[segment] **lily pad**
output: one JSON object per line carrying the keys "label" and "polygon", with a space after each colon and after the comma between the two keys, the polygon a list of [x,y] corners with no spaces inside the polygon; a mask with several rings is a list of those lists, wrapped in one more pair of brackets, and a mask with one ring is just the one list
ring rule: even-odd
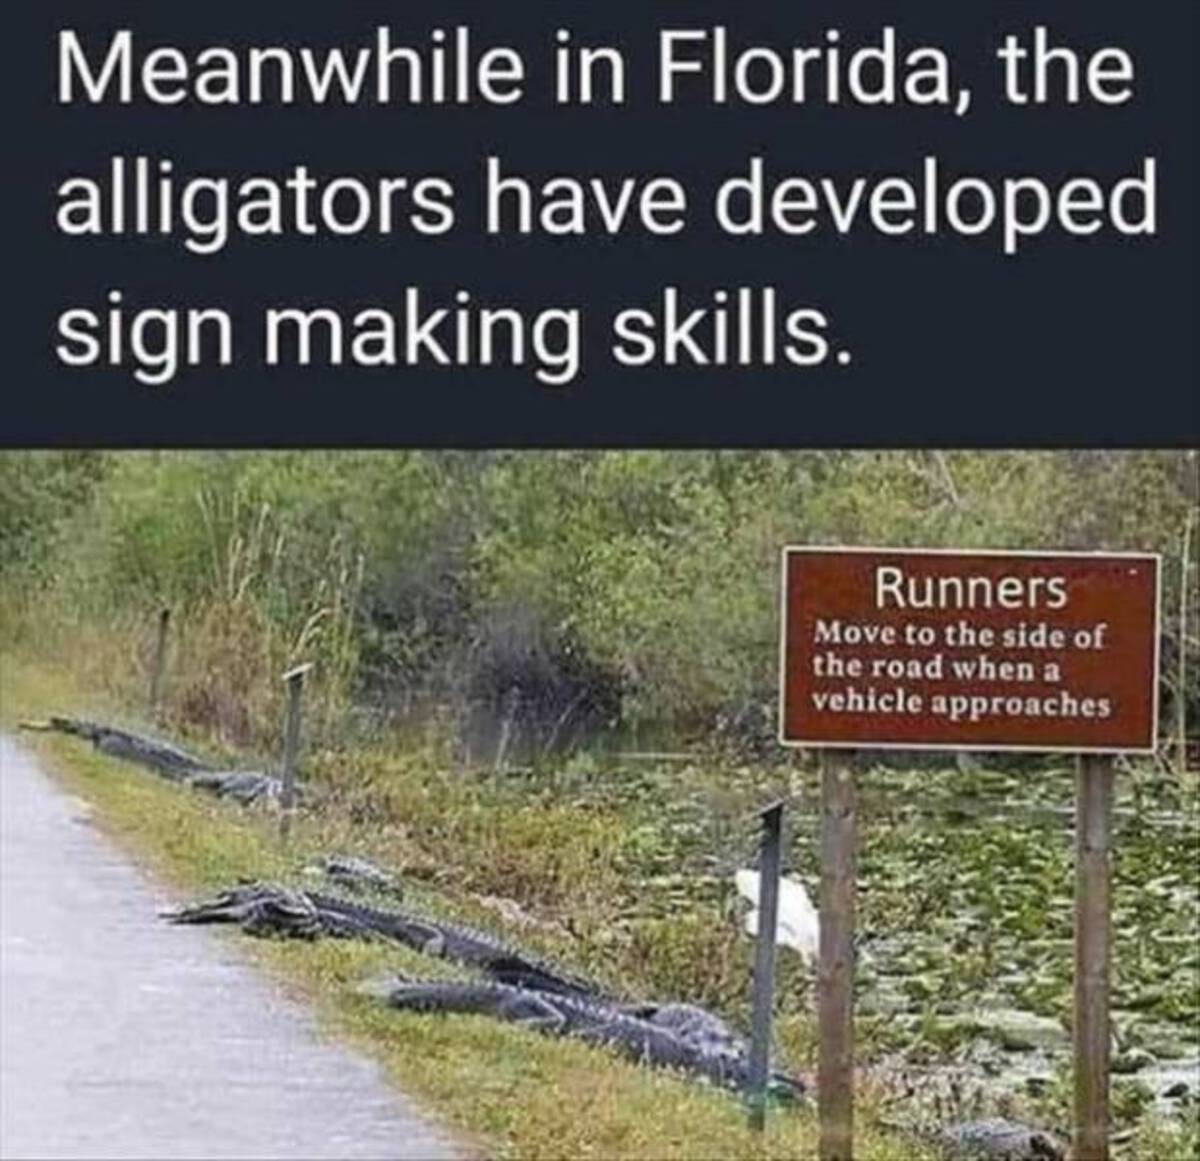
{"label": "lily pad", "polygon": [[972,1018],[981,1032],[1009,1051],[1027,1051],[1065,1047],[1069,1039],[1068,1034],[1057,1021],[1019,1009],[993,1009],[977,1011]]}

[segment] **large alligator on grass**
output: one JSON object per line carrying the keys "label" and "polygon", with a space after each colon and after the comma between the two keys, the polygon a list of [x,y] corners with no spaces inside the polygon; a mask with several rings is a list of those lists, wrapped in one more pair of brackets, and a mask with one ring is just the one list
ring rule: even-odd
{"label": "large alligator on grass", "polygon": [[122,729],[82,719],[52,716],[44,728],[83,738],[92,742],[96,749],[111,756],[146,766],[173,780],[183,780],[190,775],[211,770],[209,766],[193,755],[170,743],[136,734]]}
{"label": "large alligator on grass", "polygon": [[[599,986],[503,942],[488,932],[424,915],[378,909],[319,892],[295,890],[268,883],[246,883],[223,892],[216,898],[165,913],[175,923],[237,923],[250,934],[312,939],[323,937],[389,939],[429,955],[474,967],[490,978],[486,982],[400,981],[388,985],[382,994],[391,1006],[413,1010],[485,1014],[553,1034],[611,1046],[636,1061],[702,1076],[723,1087],[739,1089],[748,1085],[748,1046],[719,1016],[691,1004],[625,1004],[607,995]],[[795,1098],[803,1092],[803,1083],[780,1074],[770,1084],[777,1096]]]}
{"label": "large alligator on grass", "polygon": [[[713,1052],[744,1053],[745,1045],[718,1016],[698,1006],[681,1003],[624,1003],[614,998],[599,985],[504,942],[491,933],[472,927],[410,912],[383,910],[319,892],[293,890],[273,884],[256,882],[236,886],[207,901],[163,913],[174,923],[237,923],[250,934],[312,939],[322,937],[392,940],[426,954],[476,968],[497,983],[607,1005],[631,1018],[644,1020],[673,1031]],[[346,857],[330,856],[323,861],[327,869],[332,863],[344,874]]]}
{"label": "large alligator on grass", "polygon": [[[750,1082],[749,1059],[744,1043],[717,1017],[688,1005],[657,1005],[648,1019],[612,1003],[497,983],[426,980],[394,982],[383,994],[384,1001],[396,1009],[429,1013],[454,1013],[483,1015],[554,1035],[612,1048],[633,1061],[652,1067],[673,1069],[704,1078],[721,1087],[746,1091]],[[777,1099],[797,1100],[805,1093],[804,1081],[779,1073],[770,1074],[768,1092]]]}
{"label": "large alligator on grass", "polygon": [[376,909],[333,896],[311,892],[310,897],[319,908],[397,941],[425,954],[477,968],[497,982],[559,994],[598,998],[605,994],[597,984],[503,941],[493,934],[478,928],[417,913]]}
{"label": "large alligator on grass", "polygon": [[[318,892],[295,890],[268,883],[245,883],[209,900],[165,914],[176,923],[238,922],[247,933],[309,939],[325,937],[393,940],[421,952],[477,968],[491,979],[474,982],[395,979],[363,988],[398,1009],[425,1013],[476,1014],[613,1049],[632,1060],[654,1067],[674,1069],[738,1092],[749,1088],[749,1046],[723,1019],[698,1006],[681,1003],[629,1003],[615,999],[594,984],[506,944],[487,932],[423,915],[379,909]],[[933,1146],[951,1161],[1063,1161],[1064,1148],[1046,1131],[1006,1120],[978,1120],[926,1128],[892,1126]],[[774,1071],[768,1079],[768,1093],[779,1100],[795,1100],[806,1092],[803,1081]],[[343,871],[361,869],[354,860],[335,855],[323,862]]]}
{"label": "large alligator on grass", "polygon": [[248,933],[261,936],[284,934],[291,938],[314,940],[324,936],[339,938],[369,938],[373,933],[316,906],[305,892],[266,884],[248,883],[224,892],[213,900],[199,905],[164,911],[163,916],[177,923],[199,924],[236,922]]}
{"label": "large alligator on grass", "polygon": [[[604,995],[597,985],[503,942],[492,934],[469,926],[410,912],[384,910],[314,891],[298,891],[263,882],[238,885],[213,899],[167,913],[167,917],[178,923],[238,922],[249,933],[313,939],[321,936],[389,939],[429,955],[474,967],[498,982],[560,994],[599,998]],[[296,905],[301,898],[307,906],[300,912]]]}
{"label": "large alligator on grass", "polygon": [[23,723],[24,728],[55,731],[90,740],[99,752],[149,768],[169,780],[245,804],[278,799],[282,788],[280,779],[262,772],[219,770],[171,743],[92,721],[53,715],[45,723]]}

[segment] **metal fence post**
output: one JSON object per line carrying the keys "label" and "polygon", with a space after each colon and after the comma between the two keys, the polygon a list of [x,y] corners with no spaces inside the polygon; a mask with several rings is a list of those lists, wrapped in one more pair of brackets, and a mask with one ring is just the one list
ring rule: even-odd
{"label": "metal fence post", "polygon": [[151,719],[157,719],[159,711],[164,679],[168,636],[171,611],[169,607],[163,607],[158,616],[156,644],[152,667],[149,691],[149,700]]}
{"label": "metal fence post", "polygon": [[294,812],[296,767],[300,739],[302,694],[305,675],[313,667],[308,663],[296,667],[284,674],[283,679],[289,688],[285,722],[280,821],[280,838],[285,844],[290,836],[292,817]]}
{"label": "metal fence post", "polygon": [[758,928],[755,959],[752,1036],[749,1066],[749,1127],[759,1132],[764,1131],[769,1074],[769,1062],[774,995],[775,950],[778,925],[779,880],[782,860],[782,832],[783,802],[778,802],[765,809],[761,814],[763,828],[759,868]]}

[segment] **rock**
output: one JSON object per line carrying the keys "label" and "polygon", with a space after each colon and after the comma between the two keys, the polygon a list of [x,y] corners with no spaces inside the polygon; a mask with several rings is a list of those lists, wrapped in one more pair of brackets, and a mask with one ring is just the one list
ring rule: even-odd
{"label": "rock", "polygon": [[1183,1081],[1178,1081],[1163,1091],[1162,1096],[1168,1099],[1179,1099],[1187,1096],[1190,1090],[1188,1084]]}

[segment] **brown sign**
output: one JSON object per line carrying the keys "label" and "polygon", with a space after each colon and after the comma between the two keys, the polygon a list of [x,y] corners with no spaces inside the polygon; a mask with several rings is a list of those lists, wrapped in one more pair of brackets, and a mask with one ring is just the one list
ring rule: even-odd
{"label": "brown sign", "polygon": [[1092,554],[796,547],[784,550],[781,738],[784,744],[924,749],[1149,751],[1154,748],[1157,720],[1159,557],[1145,554]]}

